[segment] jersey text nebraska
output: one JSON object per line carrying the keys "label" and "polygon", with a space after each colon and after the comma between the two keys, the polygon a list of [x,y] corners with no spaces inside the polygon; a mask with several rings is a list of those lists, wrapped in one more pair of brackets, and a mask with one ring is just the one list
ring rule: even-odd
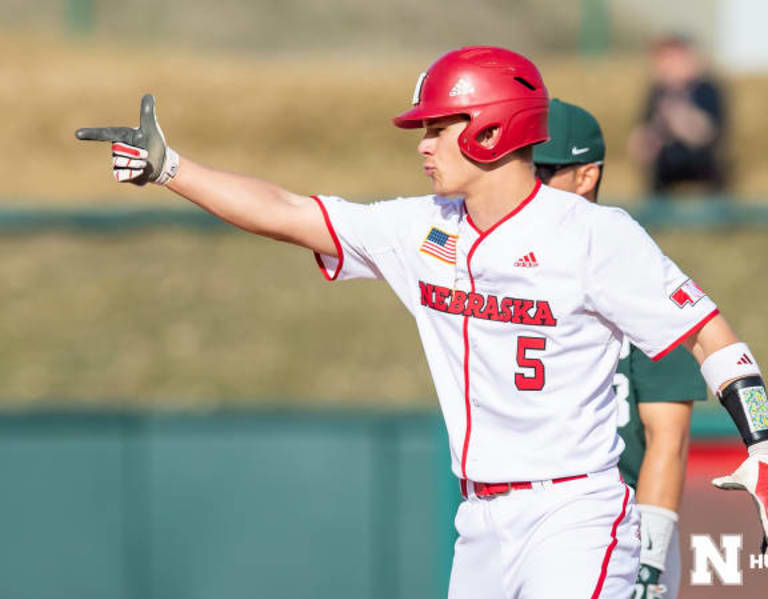
{"label": "jersey text nebraska", "polygon": [[537,326],[557,326],[557,321],[554,317],[547,301],[505,297],[500,300],[496,296],[450,289],[448,288],[419,281],[421,296],[421,304],[435,310],[447,313],[495,321]]}

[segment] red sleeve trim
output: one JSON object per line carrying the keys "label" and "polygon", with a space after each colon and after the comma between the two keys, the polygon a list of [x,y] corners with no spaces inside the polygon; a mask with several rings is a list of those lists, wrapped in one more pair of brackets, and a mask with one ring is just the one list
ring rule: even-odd
{"label": "red sleeve trim", "polygon": [[329,216],[326,208],[321,200],[316,196],[311,196],[317,203],[321,210],[326,225],[334,243],[337,252],[338,262],[334,273],[331,275],[325,265],[319,252],[314,252],[315,259],[320,269],[326,280],[331,281],[336,280],[342,268],[344,260],[344,256],[342,247]]}
{"label": "red sleeve trim", "polygon": [[654,362],[658,361],[676,348],[687,338],[691,335],[697,332],[714,317],[719,314],[719,309],[716,309],[703,319],[697,324],[685,333],[664,350],[651,358]]}

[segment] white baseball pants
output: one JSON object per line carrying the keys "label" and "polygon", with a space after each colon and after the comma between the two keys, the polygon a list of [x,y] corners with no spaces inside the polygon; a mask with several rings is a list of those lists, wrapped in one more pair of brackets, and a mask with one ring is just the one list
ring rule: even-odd
{"label": "white baseball pants", "polygon": [[626,599],[632,596],[639,563],[640,543],[639,516],[634,506],[634,493],[621,479],[617,469],[613,468],[581,479],[555,484],[550,481],[535,482],[532,489],[516,490],[489,498],[478,498],[472,493],[460,506],[455,519],[459,537],[456,543],[448,599]]}

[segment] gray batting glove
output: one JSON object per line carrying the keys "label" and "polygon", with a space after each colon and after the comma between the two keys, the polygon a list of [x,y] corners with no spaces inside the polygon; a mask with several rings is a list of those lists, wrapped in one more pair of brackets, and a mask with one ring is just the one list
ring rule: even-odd
{"label": "gray batting glove", "polygon": [[79,140],[108,141],[112,142],[112,157],[113,173],[117,182],[129,182],[141,186],[149,182],[165,185],[172,180],[178,169],[179,159],[177,153],[168,146],[155,114],[155,100],[151,94],[145,94],[141,100],[140,123],[139,128],[114,127],[81,128],[74,133]]}

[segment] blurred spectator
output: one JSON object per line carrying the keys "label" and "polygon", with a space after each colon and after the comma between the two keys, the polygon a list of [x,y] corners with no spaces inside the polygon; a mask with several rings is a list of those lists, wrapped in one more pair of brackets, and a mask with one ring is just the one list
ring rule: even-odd
{"label": "blurred spectator", "polygon": [[660,194],[687,188],[716,193],[722,190],[724,185],[724,168],[722,162],[725,116],[723,97],[716,83],[707,72],[690,40],[681,36],[667,36],[656,41],[652,46],[653,83],[649,91],[643,111],[642,123],[630,134],[629,152],[646,167],[650,192]]}

